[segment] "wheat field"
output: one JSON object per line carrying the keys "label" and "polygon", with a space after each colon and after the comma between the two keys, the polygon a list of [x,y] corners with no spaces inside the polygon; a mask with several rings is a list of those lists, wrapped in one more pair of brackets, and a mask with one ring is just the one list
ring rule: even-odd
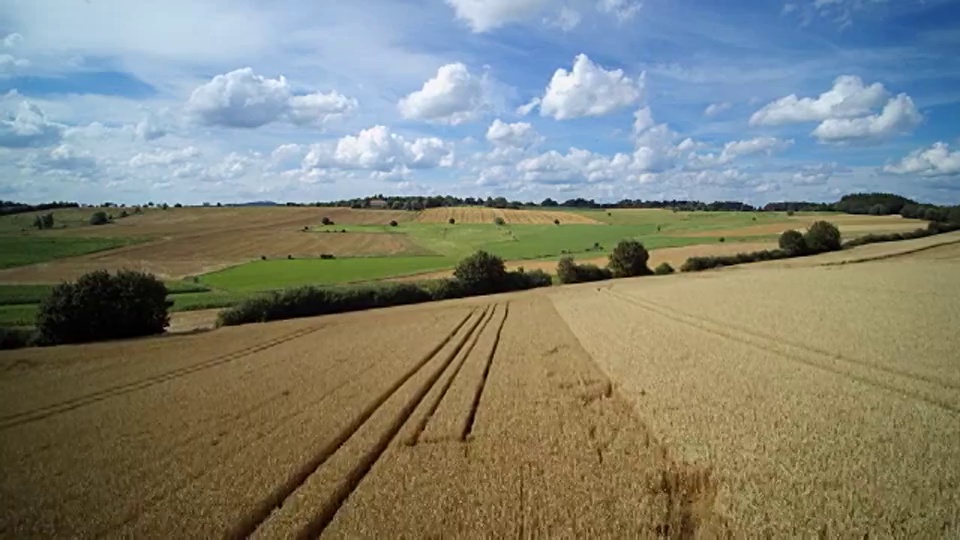
{"label": "wheat field", "polygon": [[698,274],[639,278],[129,341],[2,352],[0,358],[1,537],[162,537],[595,536],[617,537],[814,536],[955,536],[960,533],[960,347],[955,330],[960,322],[957,235],[944,235],[939,246],[927,240],[898,243],[901,256],[850,264],[793,268],[755,265]]}

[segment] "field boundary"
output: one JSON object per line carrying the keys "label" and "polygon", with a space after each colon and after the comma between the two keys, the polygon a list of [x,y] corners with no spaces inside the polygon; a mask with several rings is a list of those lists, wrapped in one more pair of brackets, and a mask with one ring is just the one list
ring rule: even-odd
{"label": "field boundary", "polygon": [[926,246],[906,250],[897,252],[854,259],[832,262],[825,262],[819,266],[838,266],[891,259],[937,248],[960,243],[960,239],[954,239],[948,241]]}

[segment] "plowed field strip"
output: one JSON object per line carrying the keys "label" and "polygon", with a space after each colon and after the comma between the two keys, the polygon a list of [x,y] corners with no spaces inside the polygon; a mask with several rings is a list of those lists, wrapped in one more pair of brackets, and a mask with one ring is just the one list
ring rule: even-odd
{"label": "plowed field strip", "polygon": [[322,328],[320,326],[299,330],[258,345],[223,355],[198,364],[166,372],[144,379],[112,387],[47,406],[5,416],[0,418],[0,431],[53,416],[94,403],[170,381],[204,370],[234,361],[310,334]]}
{"label": "plowed field strip", "polygon": [[[610,289],[603,289],[609,295],[642,308],[650,312],[693,327],[708,333],[730,339],[779,356],[786,359],[837,374],[853,380],[927,403],[954,413],[960,413],[960,406],[943,399],[934,391],[919,391],[881,380],[873,371],[879,371],[887,374],[910,379],[913,384],[920,382],[914,375],[902,375],[894,373],[875,365],[851,360],[804,347],[790,344],[763,335],[745,331],[727,325],[713,322],[651,305],[632,296],[616,292]],[[828,361],[838,361],[866,368],[865,373],[852,373],[850,369],[829,365]],[[792,348],[808,353],[806,357],[790,350]],[[956,400],[956,395],[951,392],[951,396]],[[818,358],[811,360],[810,356]]]}
{"label": "plowed field strip", "polygon": [[[290,496],[362,427],[378,409],[447,345],[475,314],[471,312],[426,355],[389,388],[372,402],[339,433],[337,437],[327,443],[310,459],[304,463],[280,484],[249,513],[231,528],[227,535],[232,538],[244,538],[253,534],[275,509],[281,507],[286,499]],[[460,340],[457,351],[480,323],[482,317],[477,317],[471,327]]]}
{"label": "plowed field strip", "polygon": [[486,312],[486,318],[482,323],[479,331],[474,333],[466,347],[460,352],[458,361],[454,362],[449,374],[445,373],[445,379],[429,403],[428,411],[417,423],[412,433],[406,440],[408,445],[416,445],[428,422],[432,420],[439,406],[447,395],[448,391],[480,339],[482,333],[496,313],[496,306]]}

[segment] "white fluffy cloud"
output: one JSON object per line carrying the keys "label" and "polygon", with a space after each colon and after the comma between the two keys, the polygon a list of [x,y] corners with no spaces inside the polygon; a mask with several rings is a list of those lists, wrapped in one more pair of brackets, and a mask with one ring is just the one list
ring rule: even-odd
{"label": "white fluffy cloud", "polygon": [[689,166],[694,169],[714,167],[727,164],[739,158],[757,154],[770,155],[783,150],[793,144],[793,140],[784,140],[773,137],[759,137],[751,139],[731,141],[726,143],[719,153],[696,154],[690,155]]}
{"label": "white fluffy cloud", "polygon": [[930,148],[915,150],[898,162],[884,166],[883,171],[899,175],[915,174],[925,176],[945,176],[960,175],[960,150],[951,152],[948,144],[943,142],[936,142]]}
{"label": "white fluffy cloud", "polygon": [[188,113],[194,114],[203,124],[242,128],[254,128],[285,119],[296,124],[321,124],[334,117],[352,112],[358,105],[356,100],[334,92],[295,96],[285,77],[281,76],[277,79],[266,78],[256,74],[248,67],[213,77],[211,81],[200,86],[193,91],[185,107]]}
{"label": "white fluffy cloud", "polygon": [[911,98],[905,94],[899,94],[885,105],[880,113],[858,118],[832,118],[825,120],[813,131],[813,135],[823,142],[839,142],[853,140],[883,139],[898,134],[909,132],[920,124],[922,120],[922,116],[917,110]]}
{"label": "white fluffy cloud", "polygon": [[332,147],[324,145],[313,145],[303,160],[303,169],[333,168],[369,170],[383,172],[389,172],[406,169],[422,169],[438,167],[448,167],[453,165],[453,146],[436,137],[420,138],[408,140],[400,135],[392,132],[386,126],[378,125],[362,131],[356,135],[349,135],[342,138]]}
{"label": "white fluffy cloud", "polygon": [[638,102],[643,95],[643,74],[636,80],[626,76],[621,69],[607,70],[591,61],[584,53],[576,57],[571,71],[560,68],[554,74],[539,104],[541,115],[561,120],[592,116],[602,116]]}
{"label": "white fluffy cloud", "polygon": [[446,124],[455,125],[475,120],[491,107],[488,84],[484,76],[473,75],[463,63],[446,64],[439,68],[436,76],[425,82],[422,88],[401,99],[397,105],[403,118],[423,120]]}
{"label": "white fluffy cloud", "polygon": [[134,168],[153,166],[166,166],[185,163],[198,157],[202,154],[199,149],[193,146],[189,146],[181,149],[158,149],[151,152],[143,152],[135,154],[129,161],[129,165]]}
{"label": "white fluffy cloud", "polygon": [[[776,125],[801,122],[821,122],[811,134],[822,142],[841,142],[857,140],[876,140],[908,132],[920,124],[922,117],[909,96],[903,93],[891,98],[882,84],[876,82],[866,87],[859,77],[845,75],[837,78],[832,88],[815,98],[799,98],[795,95],[790,95],[770,103],[754,113],[749,120],[752,125]],[[875,112],[881,105],[883,110]]]}
{"label": "white fluffy cloud", "polygon": [[23,41],[23,37],[18,33],[10,33],[4,37],[3,42],[4,47],[8,48],[12,48],[17,46]]}
{"label": "white fluffy cloud", "polygon": [[7,113],[5,118],[0,120],[0,147],[17,148],[50,146],[59,143],[63,136],[64,126],[48,120],[43,110],[36,104],[26,101],[20,101],[14,114]]}
{"label": "white fluffy cloud", "polygon": [[525,122],[509,123],[502,122],[500,119],[495,119],[488,129],[486,135],[486,139],[497,147],[511,147],[524,148],[541,142],[543,139],[531,124]]}
{"label": "white fluffy cloud", "polygon": [[858,76],[844,75],[836,79],[832,88],[815,98],[799,98],[794,94],[782,98],[768,104],[753,114],[750,119],[751,125],[779,125],[789,123],[820,121],[836,118],[849,118],[869,114],[871,110],[881,106],[887,99],[889,94],[881,83],[874,83],[866,87]]}
{"label": "white fluffy cloud", "polygon": [[445,0],[454,9],[456,17],[466,22],[474,32],[485,32],[509,24],[532,18],[542,12],[553,0]]}
{"label": "white fluffy cloud", "polygon": [[728,102],[722,102],[718,103],[713,103],[707,106],[704,111],[704,115],[708,117],[716,116],[732,108],[732,104]]}
{"label": "white fluffy cloud", "polygon": [[[475,33],[487,32],[511,24],[534,20],[541,17],[548,24],[559,27],[567,31],[577,26],[582,18],[581,13],[570,6],[577,4],[589,4],[592,0],[582,0],[575,2],[569,2],[562,0],[446,0],[447,4],[453,9],[456,17],[466,22]],[[595,6],[600,13],[613,16],[622,22],[632,19],[639,11],[642,4],[637,0],[595,0]]]}

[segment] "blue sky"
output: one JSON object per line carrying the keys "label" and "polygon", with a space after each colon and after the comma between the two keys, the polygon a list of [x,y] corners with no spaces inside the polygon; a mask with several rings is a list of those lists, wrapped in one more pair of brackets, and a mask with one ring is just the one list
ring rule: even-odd
{"label": "blue sky", "polygon": [[154,200],[188,203],[255,200],[329,200],[377,193],[500,196],[523,200],[582,196],[599,200],[681,198],[708,200],[832,200],[842,193],[866,190],[896,191],[925,201],[956,204],[960,199],[960,2],[944,0],[805,0],[742,2],[665,0],[431,0],[278,1],[0,0],[0,198],[33,201],[57,199],[138,203]]}

